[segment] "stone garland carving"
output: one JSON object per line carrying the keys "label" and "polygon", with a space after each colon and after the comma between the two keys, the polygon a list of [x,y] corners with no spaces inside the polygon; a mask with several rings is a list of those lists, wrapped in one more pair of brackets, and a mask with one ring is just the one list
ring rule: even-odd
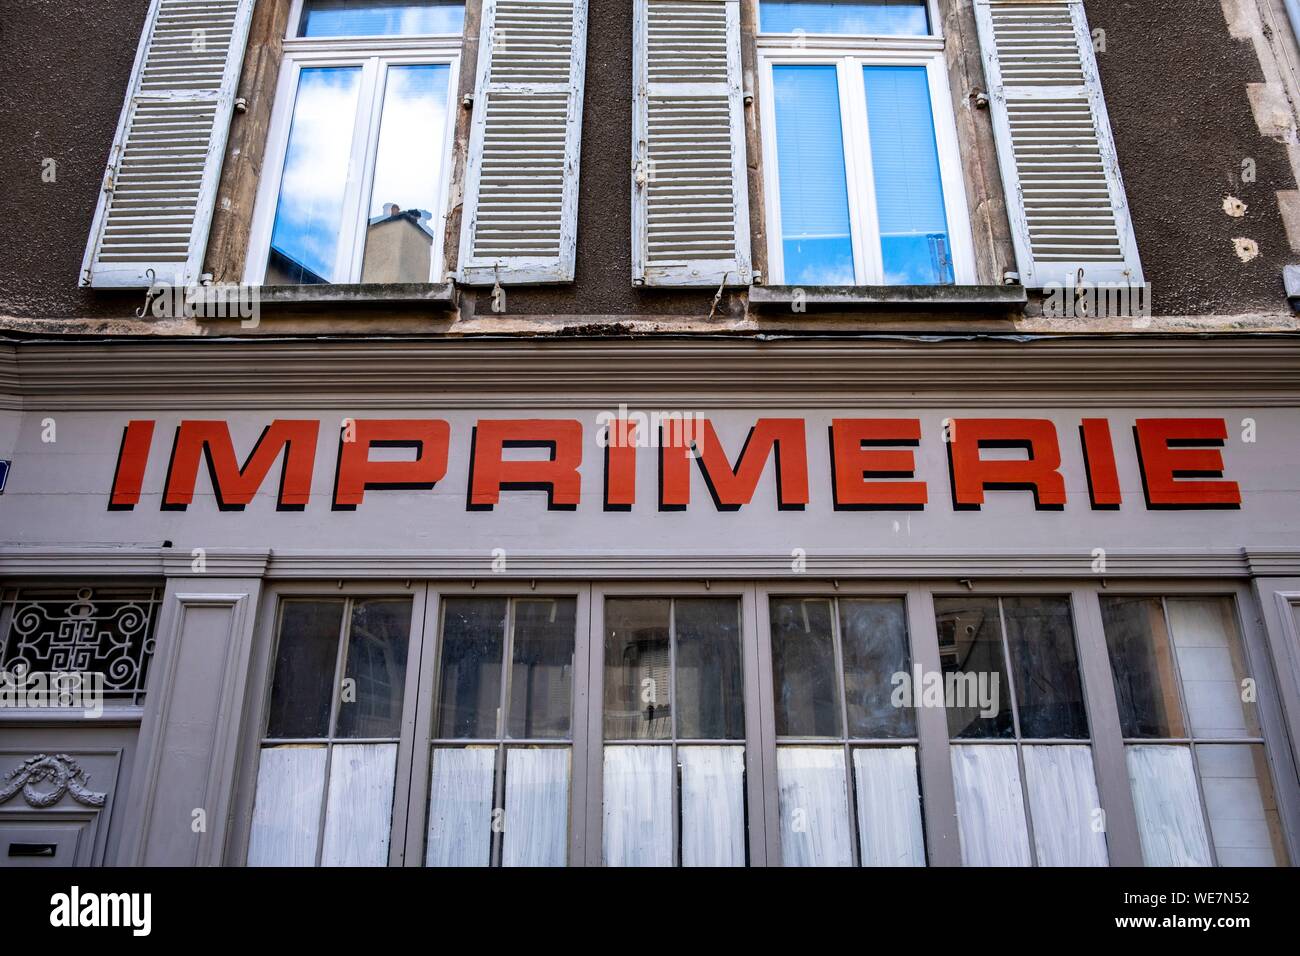
{"label": "stone garland carving", "polygon": [[[107,794],[88,790],[89,776],[68,754],[47,755],[39,754],[28,759],[6,775],[0,789],[0,806],[21,792],[24,800],[32,808],[43,809],[55,806],[67,794],[85,807],[103,808]],[[52,782],[53,789],[44,793],[35,786],[46,781]]]}

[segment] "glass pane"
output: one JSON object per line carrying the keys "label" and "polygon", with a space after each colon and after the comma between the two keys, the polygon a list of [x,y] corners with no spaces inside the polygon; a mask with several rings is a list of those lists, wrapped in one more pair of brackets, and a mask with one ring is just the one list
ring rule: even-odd
{"label": "glass pane", "polygon": [[674,621],[677,644],[675,697],[677,710],[677,736],[682,739],[739,740],[744,738],[744,702],[739,602],[732,599],[678,599],[675,604]]}
{"label": "glass pane", "polygon": [[672,825],[673,795],[672,748],[668,745],[626,745],[603,747],[603,862],[604,866],[665,867],[673,866]]}
{"label": "glass pane", "polygon": [[885,285],[918,285],[953,284],[954,274],[927,73],[925,66],[866,66],[864,70],[870,142]]}
{"label": "glass pane", "polygon": [[420,35],[433,34],[459,34],[463,32],[464,0],[417,0],[405,2],[370,2],[366,0],[305,0],[298,35],[305,37]]}
{"label": "glass pane", "polygon": [[482,739],[496,738],[500,705],[502,662],[507,603],[505,599],[480,599],[452,598],[445,601],[444,611],[438,706],[437,737],[441,739]]}
{"label": "glass pane", "polygon": [[950,737],[956,738],[1013,738],[1015,731],[1005,666],[997,598],[936,598],[935,603],[940,653],[945,682],[945,699]]}
{"label": "glass pane", "polygon": [[429,867],[488,867],[491,861],[492,820],[496,747],[470,747],[461,749],[434,749],[432,753],[428,825],[425,864]]}
{"label": "glass pane", "polygon": [[399,737],[404,698],[408,642],[412,609],[409,601],[368,600],[354,602],[344,677],[355,681],[355,697],[345,692],[341,698],[336,736],[346,738],[394,738]]}
{"label": "glass pane", "polygon": [[1161,599],[1142,597],[1102,597],[1101,604],[1104,630],[1119,709],[1123,736],[1127,738],[1176,738],[1186,736]]}
{"label": "glass pane", "polygon": [[510,708],[508,736],[518,739],[568,738],[570,732],[572,689],[576,620],[576,601],[571,598],[559,599],[529,599],[516,601],[510,683]]}
{"label": "glass pane", "polygon": [[963,866],[1030,866],[1032,862],[1016,746],[970,744],[950,747]]}
{"label": "glass pane", "polygon": [[911,737],[915,735],[915,714],[911,706],[895,707],[892,700],[895,674],[909,674],[911,668],[904,600],[899,599],[841,599],[839,603],[845,690],[847,701],[848,735],[857,738]]}
{"label": "glass pane", "polygon": [[690,746],[678,748],[681,792],[681,866],[740,867],[746,866],[744,779],[744,748],[737,746]]}
{"label": "glass pane", "polygon": [[558,867],[566,865],[568,844],[570,752],[567,748],[510,748],[506,755],[505,806],[505,824],[501,865],[509,867]]}
{"label": "glass pane", "polygon": [[836,66],[827,65],[780,65],[772,67],[785,284],[791,285],[853,285],[855,278]]}
{"label": "glass pane", "polygon": [[1171,598],[1166,601],[1167,610],[1191,733],[1193,737],[1226,739],[1261,736],[1256,703],[1243,701],[1243,681],[1248,678],[1231,600],[1216,598]]}
{"label": "glass pane", "polygon": [[388,866],[397,751],[397,743],[336,745],[332,748],[327,806],[321,858],[321,866],[378,867]]}
{"label": "glass pane", "polygon": [[256,793],[247,859],[247,866],[281,866],[304,867],[315,865],[319,834],[320,815],[325,783],[326,745],[265,747],[260,754]]}
{"label": "glass pane", "polygon": [[817,737],[837,737],[841,735],[840,694],[835,668],[831,601],[824,599],[779,599],[772,602],[772,650],[776,732],[778,736]]}
{"label": "glass pane", "polygon": [[1008,597],[1002,603],[1019,713],[1021,737],[1027,739],[1081,739],[1088,737],[1088,724],[1078,663],[1069,598]]}
{"label": "glass pane", "polygon": [[854,774],[859,828],[860,859],[863,866],[926,866],[915,746],[899,748],[860,748],[853,751]]}
{"label": "glass pane", "polygon": [[763,0],[760,4],[761,31],[767,33],[823,33],[873,35],[929,35],[928,14],[924,0],[780,0]]}
{"label": "glass pane", "polygon": [[1151,745],[1133,745],[1125,748],[1129,775],[1145,864],[1154,867],[1211,866],[1212,861],[1189,747],[1183,746]]}
{"label": "glass pane", "polygon": [[1091,747],[1043,745],[1024,747],[1022,751],[1038,866],[1108,866],[1108,855]]}
{"label": "glass pane", "polygon": [[604,735],[606,740],[669,739],[671,734],[670,666],[670,601],[666,599],[611,599],[605,604],[604,695]]}
{"label": "glass pane", "polygon": [[432,252],[436,230],[442,228],[442,202],[438,193],[443,171],[449,65],[392,66],[388,69],[369,211],[361,279],[363,283],[421,283],[430,281],[433,274]]}
{"label": "glass pane", "polygon": [[1201,745],[1196,748],[1196,760],[1217,860],[1220,866],[1286,866],[1288,859],[1263,745]]}
{"label": "glass pane", "polygon": [[777,768],[782,862],[784,866],[851,866],[853,862],[844,750],[839,747],[777,747]]}
{"label": "glass pane", "polygon": [[348,181],[361,72],[359,67],[304,68],[300,73],[264,283],[269,285],[341,282],[347,279],[336,267],[343,222],[343,206]]}
{"label": "glass pane", "polygon": [[280,626],[266,735],[269,739],[319,738],[328,736],[330,714],[344,607],[344,601],[309,602],[305,601],[287,601],[282,605]]}

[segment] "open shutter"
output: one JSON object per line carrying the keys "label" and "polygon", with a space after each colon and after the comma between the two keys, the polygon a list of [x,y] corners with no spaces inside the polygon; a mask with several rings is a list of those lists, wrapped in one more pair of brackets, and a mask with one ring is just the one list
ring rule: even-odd
{"label": "open shutter", "polygon": [[656,286],[717,286],[723,283],[746,285],[752,281],[738,0],[636,0],[633,184],[633,278],[635,283]]}
{"label": "open shutter", "polygon": [[1081,0],[974,0],[992,106],[994,127],[1018,259],[1024,285],[1039,289],[1052,282],[1073,288],[1082,269],[1084,282],[1143,283],[1143,277],[1093,50],[1093,42]]}
{"label": "open shutter", "polygon": [[153,0],[145,25],[127,97],[114,142],[83,265],[81,285],[112,288],[145,287],[156,281],[188,285],[199,279],[254,0]]}
{"label": "open shutter", "polygon": [[569,282],[574,278],[587,11],[587,0],[484,0],[478,71],[466,175],[459,277],[466,284]]}

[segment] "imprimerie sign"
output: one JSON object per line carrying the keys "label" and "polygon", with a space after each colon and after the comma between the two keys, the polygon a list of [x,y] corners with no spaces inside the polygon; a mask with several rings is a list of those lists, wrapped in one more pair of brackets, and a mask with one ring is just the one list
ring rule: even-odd
{"label": "imprimerie sign", "polygon": [[[464,472],[466,511],[491,511],[511,491],[545,491],[549,511],[591,509],[615,512],[650,506],[664,512],[700,509],[734,512],[752,503],[762,482],[774,480],[776,509],[799,512],[821,495],[838,511],[920,511],[947,497],[956,511],[979,511],[991,491],[1019,491],[1030,495],[1037,511],[1063,511],[1069,497],[1062,467],[1063,451],[1083,457],[1090,509],[1236,509],[1243,501],[1238,483],[1226,476],[1222,449],[1229,434],[1227,420],[1213,417],[1077,418],[1068,431],[1046,418],[952,417],[925,433],[919,418],[749,416],[743,441],[724,442],[710,415],[649,416],[623,412],[586,422],[575,418],[474,418],[456,425],[443,418],[270,419],[252,447],[237,448],[228,420],[181,420],[171,436],[162,436],[156,419],[132,420],[125,426],[107,503],[110,511],[131,511],[140,506],[150,465],[167,456],[160,509],[183,512],[194,503],[201,473],[206,471],[219,511],[242,511],[261,492],[269,493],[278,469],[277,510],[302,511],[315,504],[313,488],[322,469],[332,471],[331,510],[356,511],[387,491],[433,489],[456,469]],[[918,472],[918,452],[927,441],[944,446],[949,470],[944,488]],[[593,465],[604,473],[600,501],[584,495],[582,474]],[[1132,443],[1137,475],[1121,474],[1119,443]],[[692,474],[698,470],[712,502],[692,498]],[[1140,480],[1144,502],[1129,501],[1123,479]],[[645,481],[646,457],[652,459],[658,487]],[[809,469],[818,456],[830,468]],[[327,434],[338,429],[337,448]]]}

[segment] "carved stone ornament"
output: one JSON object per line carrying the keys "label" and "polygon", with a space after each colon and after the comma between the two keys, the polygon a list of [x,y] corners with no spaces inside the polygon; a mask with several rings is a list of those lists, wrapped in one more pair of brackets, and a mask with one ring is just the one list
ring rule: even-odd
{"label": "carved stone ornament", "polygon": [[[28,805],[38,810],[56,806],[65,794],[70,794],[75,801],[87,807],[102,808],[105,803],[107,794],[88,790],[89,777],[76,761],[66,754],[49,755],[39,754],[28,759],[6,775],[0,788],[0,805],[4,804],[20,792]],[[37,785],[47,781],[53,785],[51,790],[38,789]]]}

